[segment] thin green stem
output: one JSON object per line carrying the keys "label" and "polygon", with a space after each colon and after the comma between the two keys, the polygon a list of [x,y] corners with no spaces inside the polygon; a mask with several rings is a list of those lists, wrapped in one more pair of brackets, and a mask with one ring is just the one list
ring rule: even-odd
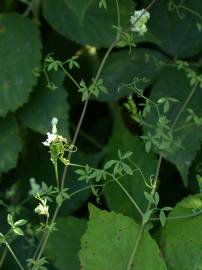
{"label": "thin green stem", "polygon": [[183,125],[177,128],[173,129],[173,133],[176,133],[184,129],[186,129],[197,125],[195,123],[191,123],[189,124]]}
{"label": "thin green stem", "polygon": [[[201,215],[202,215],[202,209],[201,211],[195,212],[190,214],[178,216],[167,217],[166,219],[169,220],[184,219],[194,217]],[[150,218],[151,221],[156,221],[160,220],[160,218]]]}
{"label": "thin green stem", "polygon": [[[22,15],[24,17],[30,16],[29,15],[33,10],[33,13],[35,13],[33,9],[34,6],[36,9],[36,10],[39,9],[41,2],[41,0],[33,0],[29,2],[25,1],[21,1],[23,2],[28,5],[27,6],[27,7],[25,11]],[[38,19],[38,16],[37,17]]]}
{"label": "thin green stem", "polygon": [[140,243],[142,235],[143,235],[144,228],[145,227],[141,225],[140,228],[137,238],[135,241],[134,247],[133,248],[132,253],[129,260],[127,267],[127,270],[130,270],[134,259],[136,253]]}
{"label": "thin green stem", "polygon": [[126,189],[120,182],[118,179],[119,178],[114,177],[112,174],[110,174],[114,181],[114,183],[115,181],[118,185],[126,195],[129,199],[131,202],[135,207],[137,209],[141,216],[143,216],[143,213],[138,205]]}
{"label": "thin green stem", "polygon": [[73,163],[69,163],[69,167],[70,166],[76,167],[85,168],[85,165],[77,164]]}
{"label": "thin green stem", "polygon": [[54,166],[56,181],[57,186],[59,189],[59,180],[58,167],[57,160],[55,163],[54,161]]}
{"label": "thin green stem", "polygon": [[60,65],[60,69],[64,72],[75,85],[79,90],[80,86],[71,74],[65,69],[63,65]]}
{"label": "thin green stem", "polygon": [[147,182],[141,169],[138,165],[129,158],[130,159],[128,159],[131,164],[133,164],[133,167],[134,165],[136,169],[140,174],[145,184],[148,188],[152,188],[151,187]]}
{"label": "thin green stem", "polygon": [[117,25],[118,31],[117,29],[118,33],[117,31],[117,36],[119,36],[121,24],[120,23],[120,11],[119,4],[118,0],[116,0],[117,15]]}
{"label": "thin green stem", "polygon": [[[127,174],[122,175],[118,177],[115,177],[114,175],[107,172],[106,173],[107,175],[113,179],[113,181],[110,181],[106,183],[109,184],[111,182],[116,182],[122,190],[130,200],[132,203],[136,208],[140,214],[142,217],[143,215],[143,213],[138,205],[129,193],[125,188],[120,182],[119,179],[125,176]],[[75,164],[71,163],[68,165],[82,168],[86,168],[85,167],[84,165]],[[139,168],[138,168],[134,170],[133,171],[133,172],[138,171],[139,171]],[[84,187],[80,190],[84,190],[88,188],[88,187]],[[105,186],[106,184],[104,185],[94,185],[95,186]],[[91,168],[95,170],[97,169]],[[90,186],[88,186],[91,187],[92,185]],[[71,198],[71,193],[70,196]],[[77,191],[76,193],[78,193]]]}
{"label": "thin green stem", "polygon": [[202,16],[197,12],[183,5],[175,5],[175,8],[178,9],[182,9],[186,11],[199,18],[200,19],[202,19]]}
{"label": "thin green stem", "polygon": [[[131,255],[128,262],[127,269],[128,270],[130,270],[139,246],[144,230],[145,223],[143,219],[142,220],[142,221],[139,232],[137,238],[138,239],[135,239],[134,247],[133,247]],[[151,195],[152,197],[155,192],[156,188],[159,174],[162,161],[162,155],[160,154],[157,165],[154,181],[153,186],[151,193]],[[145,213],[146,213],[150,210],[151,204],[153,202],[149,201],[147,208]]]}
{"label": "thin green stem", "polygon": [[143,120],[141,120],[141,124],[146,127],[151,128],[149,129],[155,130],[155,127]]}
{"label": "thin green stem", "polygon": [[50,81],[48,74],[45,67],[44,69],[43,67],[43,72],[45,76],[46,80],[48,84],[49,86],[51,82]]}
{"label": "thin green stem", "polygon": [[177,114],[173,122],[171,129],[173,130],[180,118],[182,114],[186,108],[191,99],[195,92],[197,88],[198,84],[197,82],[193,87],[191,91],[185,101],[183,105]]}
{"label": "thin green stem", "polygon": [[136,90],[135,91],[137,94],[138,95],[148,102],[152,104],[155,108],[157,112],[158,116],[159,119],[160,117],[160,112],[157,104],[153,101],[143,95],[140,91]]}
{"label": "thin green stem", "polygon": [[46,234],[43,234],[42,238],[41,238],[39,243],[34,254],[33,259],[35,260],[40,249],[45,238]]}
{"label": "thin green stem", "polygon": [[24,268],[18,259],[10,246],[6,240],[5,244],[8,250],[11,254],[14,259],[21,270],[26,270]]}
{"label": "thin green stem", "polygon": [[[40,248],[41,248],[46,236],[46,234],[43,234],[43,235],[38,245],[33,257],[34,261],[36,259],[37,255],[40,250]],[[45,224],[47,227],[49,220],[49,214],[46,218],[46,222]]]}
{"label": "thin green stem", "polygon": [[[74,136],[72,142],[73,145],[75,145],[80,129],[83,122],[84,117],[86,112],[89,100],[90,99],[87,99],[84,104],[84,106],[82,111],[81,116],[78,123]],[[61,184],[61,190],[63,190],[65,183],[66,176],[67,172],[68,166],[65,166],[62,177]],[[71,160],[72,152],[69,152],[67,159],[70,161]]]}
{"label": "thin green stem", "polygon": [[32,199],[34,198],[32,196],[28,196],[28,197],[24,199],[24,200],[19,203],[19,206],[23,206]]}
{"label": "thin green stem", "polygon": [[[87,140],[99,149],[102,150],[103,150],[103,147],[105,147],[96,140],[94,139],[96,138],[92,137],[86,133],[84,131],[80,130],[79,135],[86,139]],[[71,126],[75,129],[76,129],[74,125],[72,124],[69,125]]]}
{"label": "thin green stem", "polygon": [[[44,238],[43,244],[42,242],[41,247],[38,254],[36,259],[38,260],[40,259],[42,255],[48,240],[50,235],[50,230],[48,230],[48,232],[47,230],[43,236]],[[50,223],[50,224],[54,224],[60,208],[60,206],[57,206],[52,218],[51,222]]]}
{"label": "thin green stem", "polygon": [[91,188],[92,187],[104,187],[111,182],[113,181],[110,181],[105,184],[90,185],[77,190],[76,191],[71,193],[70,195],[69,193],[70,198],[80,193],[81,192],[82,192]]}
{"label": "thin green stem", "polygon": [[1,269],[5,260],[8,250],[8,249],[9,248],[5,247],[2,254],[0,261],[0,269]]}

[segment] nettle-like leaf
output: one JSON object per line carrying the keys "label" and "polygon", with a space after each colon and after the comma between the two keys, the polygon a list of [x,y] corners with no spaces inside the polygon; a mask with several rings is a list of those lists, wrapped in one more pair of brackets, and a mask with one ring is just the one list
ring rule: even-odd
{"label": "nettle-like leaf", "polygon": [[[200,30],[197,26],[197,24],[201,24],[202,5],[202,1],[198,1],[186,0],[182,2],[186,9],[181,8],[177,11],[176,9],[172,8],[172,4],[168,5],[170,1],[179,6],[182,1],[172,1],[162,0],[155,3],[150,10],[151,14],[151,20],[149,20],[148,25],[149,30],[160,39],[162,43],[159,44],[160,48],[169,54],[174,55],[181,57],[189,57],[199,53],[201,51],[202,43],[202,36]],[[188,9],[198,14],[198,16],[189,11]],[[145,3],[150,3],[150,0],[145,0]],[[159,19],[159,11],[162,13]],[[168,10],[170,6],[172,10]]]}
{"label": "nettle-like leaf", "polygon": [[70,217],[64,218],[58,218],[56,223],[57,231],[50,235],[50,237],[45,250],[45,253],[48,258],[53,264],[57,269],[64,270],[68,269],[75,270],[79,270],[79,258],[78,254],[80,247],[80,240],[86,229],[86,220],[68,216]]}
{"label": "nettle-like leaf", "polygon": [[[89,44],[94,45],[98,47],[109,47],[116,35],[116,29],[111,26],[117,24],[117,20],[116,1],[108,1],[107,6],[107,10],[102,8],[98,8],[99,2],[96,0],[80,1],[82,0],[63,0],[59,1],[51,0],[45,0],[44,3],[44,15],[49,24],[61,34],[67,38],[81,44]],[[119,0],[121,21],[123,27],[129,26],[130,22],[130,15],[133,9],[133,0]]]}
{"label": "nettle-like leaf", "polygon": [[102,77],[105,85],[108,90],[108,94],[102,94],[97,98],[102,101],[112,101],[117,100],[130,94],[134,92],[134,88],[132,86],[133,79],[137,78],[142,79],[143,77],[146,78],[146,82],[139,81],[136,86],[139,88],[144,89],[150,85],[153,81],[161,68],[161,62],[167,63],[169,59],[159,52],[153,50],[137,48],[138,49],[133,50],[131,56],[128,52],[128,50],[125,50],[117,52],[113,52],[109,58],[102,73]]}
{"label": "nettle-like leaf", "polygon": [[[141,209],[143,211],[144,211],[148,203],[144,195],[144,191],[148,189],[145,185],[144,180],[141,174],[142,173],[145,179],[149,184],[151,175],[155,174],[156,164],[156,157],[152,154],[147,154],[144,148],[144,145],[140,138],[136,136],[131,134],[124,125],[122,117],[118,111],[114,113],[114,125],[111,137],[106,147],[107,154],[105,158],[106,161],[111,160],[117,159],[117,149],[121,150],[122,153],[129,151],[133,152],[133,155],[129,158],[136,163],[138,167],[142,171],[136,171],[131,175],[127,175],[123,177],[119,180],[129,193],[135,200]],[[120,188],[116,183],[111,183],[106,186],[105,191],[105,197],[108,205],[110,209],[136,218],[137,220],[140,216],[134,206],[124,192]],[[128,164],[134,167],[129,162]]]}
{"label": "nettle-like leaf", "polygon": [[[197,152],[200,148],[201,141],[202,135],[202,127],[195,125],[190,125],[185,121],[189,115],[187,109],[191,108],[197,116],[202,116],[202,108],[199,100],[202,100],[202,91],[198,87],[195,92],[195,93],[187,105],[185,109],[176,123],[175,127],[173,129],[173,147],[169,149],[161,151],[166,159],[167,159],[175,165],[179,171],[184,181],[185,185],[187,185],[187,179],[190,166],[195,157]],[[169,126],[172,126],[172,124],[175,120],[177,114],[182,107],[185,101],[190,93],[193,86],[190,86],[190,82],[186,75],[184,71],[179,71],[173,67],[170,67],[163,69],[158,78],[152,89],[152,92],[150,97],[153,101],[157,102],[160,98],[168,96],[174,98],[179,101],[175,103],[171,103],[171,107],[167,113],[166,111],[166,116],[170,121]],[[157,114],[155,109],[152,109],[147,118],[147,122],[153,125],[156,125],[158,119]],[[187,123],[189,127],[180,129],[180,127],[187,125]],[[164,114],[163,110],[163,106],[161,106],[161,113]],[[147,128],[145,134],[147,134],[148,130]],[[154,132],[150,129],[151,134]]]}
{"label": "nettle-like leaf", "polygon": [[0,70],[0,116],[5,116],[10,111],[14,111],[25,103],[28,99],[33,87],[36,83],[37,79],[34,73],[40,66],[41,52],[41,44],[39,32],[36,26],[32,21],[17,14],[13,13],[0,14],[0,57],[1,61]]}
{"label": "nettle-like leaf", "polygon": [[14,168],[16,165],[19,153],[20,152],[22,148],[21,141],[20,141],[18,129],[16,121],[14,117],[7,117],[3,119],[1,117],[0,122],[0,131],[1,129],[0,136],[0,173],[5,172],[6,172],[10,169]]}
{"label": "nettle-like leaf", "polygon": [[[201,228],[202,218],[202,213],[197,216],[189,217],[182,219],[175,219],[167,220],[165,228],[162,231],[160,240],[160,244],[166,262],[169,270],[184,270],[189,269],[198,270],[202,269],[202,255],[201,251],[202,241],[202,232]],[[202,211],[202,194],[198,195],[190,196],[184,199],[179,203],[177,205],[169,215],[170,218],[185,216],[185,217],[193,214],[193,211]]]}
{"label": "nettle-like leaf", "polygon": [[57,88],[52,90],[47,87],[47,83],[45,79],[41,79],[38,85],[35,90],[31,96],[29,103],[27,104],[20,110],[19,115],[24,125],[36,131],[44,134],[51,130],[51,119],[56,116],[59,120],[58,129],[59,129],[59,133],[65,136],[69,135],[69,116],[68,118],[69,105],[67,101],[67,93],[63,86],[64,74],[58,71],[59,72],[54,72],[50,74],[50,81],[54,83]]}
{"label": "nettle-like leaf", "polygon": [[[89,270],[104,270],[113,269],[120,270],[127,269],[130,257],[140,230],[140,226],[136,223],[132,219],[121,214],[116,214],[113,212],[102,211],[91,204],[89,208],[90,212],[90,219],[88,223],[87,231],[82,238],[80,256],[81,265],[82,269]],[[166,270],[167,268],[156,243],[150,236],[148,232],[144,230],[143,235],[130,269],[133,270],[137,269],[140,270]]]}

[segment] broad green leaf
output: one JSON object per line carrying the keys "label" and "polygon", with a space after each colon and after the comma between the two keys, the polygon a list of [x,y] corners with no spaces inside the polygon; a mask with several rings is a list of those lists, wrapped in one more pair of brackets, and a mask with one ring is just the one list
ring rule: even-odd
{"label": "broad green leaf", "polygon": [[72,12],[77,19],[80,25],[82,25],[84,18],[85,15],[87,11],[91,4],[92,4],[93,0],[84,0],[86,1],[80,0],[65,0],[65,2],[67,6]]}
{"label": "broad green leaf", "polygon": [[[108,47],[113,41],[116,35],[116,29],[113,28],[112,25],[117,25],[116,1],[108,1],[108,6],[107,10],[98,8],[99,1],[95,0],[91,0],[86,1],[76,0],[75,1],[69,0],[62,0],[58,1],[52,0],[45,0],[43,12],[45,17],[48,22],[54,29],[67,38],[81,44],[88,44],[93,45],[99,47]],[[130,22],[130,15],[133,9],[133,4],[132,0],[119,0],[120,9],[120,13],[122,26],[128,27]]]}
{"label": "broad green leaf", "polygon": [[51,234],[45,250],[45,253],[48,258],[53,264],[57,269],[64,270],[70,269],[73,270],[80,270],[79,258],[78,254],[80,247],[80,240],[86,229],[86,220],[68,216],[70,217],[64,218],[57,218],[56,223],[57,231],[55,231]]}
{"label": "broad green leaf", "polygon": [[104,81],[104,85],[108,90],[108,94],[99,94],[101,95],[97,98],[102,101],[112,101],[117,100],[130,94],[135,92],[133,86],[132,89],[126,86],[126,84],[131,84],[136,77],[140,79],[145,78],[149,81],[147,82],[138,82],[136,86],[139,88],[144,89],[150,85],[153,81],[161,68],[160,62],[168,62],[168,59],[164,55],[159,52],[153,50],[137,48],[133,50],[131,56],[127,50],[112,53],[107,62],[103,71],[101,75]]}
{"label": "broad green leaf", "polygon": [[[130,157],[132,161],[136,163],[140,169],[146,180],[149,184],[150,176],[154,174],[156,169],[156,157],[152,154],[148,154],[145,152],[144,145],[140,138],[136,136],[131,134],[124,125],[121,114],[118,111],[114,113],[114,124],[112,134],[106,148],[107,156],[106,154],[105,161],[113,159],[118,159],[118,155],[117,153],[118,149],[123,153],[127,151],[132,151],[133,155]],[[120,188],[116,183],[111,183],[105,187],[105,197],[108,205],[110,209],[136,218],[138,219],[140,217],[136,209],[124,192]],[[125,176],[119,180],[133,198],[143,211],[145,209],[148,202],[144,195],[144,191],[147,190],[142,176],[140,171],[135,171],[132,176],[129,175]],[[129,163],[130,167],[132,165]],[[131,167],[134,169],[134,166]]]}
{"label": "broad green leaf", "polygon": [[[132,219],[121,214],[116,214],[113,212],[102,211],[94,206],[90,205],[90,219],[88,223],[87,231],[82,238],[80,256],[81,265],[82,269],[89,270],[103,270],[114,269],[119,270],[128,269],[128,263],[132,253],[134,246],[139,234],[140,226],[136,223]],[[155,242],[150,236],[148,232],[144,231],[139,245],[130,269],[133,270],[167,270],[165,263]]]}
{"label": "broad green leaf", "polygon": [[60,72],[52,72],[50,78],[50,80],[58,87],[54,90],[47,88],[47,83],[43,78],[39,83],[35,90],[31,96],[29,103],[25,105],[22,109],[19,114],[22,121],[24,125],[36,131],[44,134],[49,131],[51,131],[51,121],[53,117],[57,117],[59,121],[58,124],[58,132],[63,135],[67,136],[69,132],[69,116],[68,118],[69,105],[67,101],[67,93],[63,86],[64,74]]}
{"label": "broad green leaf", "polygon": [[[167,220],[166,224],[165,229],[162,229],[160,244],[162,248],[163,255],[166,261],[169,270],[187,270],[185,269],[202,270],[202,258],[201,254],[202,238],[202,232],[201,227],[202,219],[202,215],[193,217],[188,217],[183,219]],[[184,199],[179,203],[177,205],[169,215],[170,218],[173,218],[177,216],[188,216],[193,214],[193,209],[196,210],[202,209],[202,194],[198,195],[190,196]]]}
{"label": "broad green leaf", "polygon": [[[180,57],[189,57],[197,54],[201,52],[202,42],[202,35],[200,31],[197,27],[197,23],[201,23],[202,6],[202,2],[200,1],[187,0],[183,1],[183,5],[187,8],[196,13],[200,16],[197,16],[187,10],[183,9],[179,10],[182,15],[183,12],[184,16],[183,20],[180,18],[176,10],[168,11],[169,2],[173,2],[177,5],[180,4],[180,1],[175,1],[162,0],[155,3],[150,10],[151,14],[151,18],[148,23],[149,30],[161,40],[160,48],[169,54]],[[148,0],[144,2],[150,3],[152,1]],[[158,15],[160,11],[160,16]]]}
{"label": "broad green leaf", "polygon": [[[177,114],[182,107],[185,101],[190,93],[192,88],[189,81],[186,76],[185,71],[179,71],[175,68],[170,67],[162,70],[157,81],[153,86],[152,91],[150,98],[156,102],[159,98],[168,96],[180,100],[176,103],[172,103],[169,111],[166,115],[171,122],[170,126],[175,119]],[[187,179],[190,166],[195,157],[197,152],[200,148],[201,141],[202,135],[202,128],[195,126],[191,126],[188,128],[180,129],[174,133],[174,142],[179,145],[180,142],[181,146],[179,147],[174,147],[171,152],[166,151],[162,151],[163,155],[167,159],[175,165],[179,171],[182,177],[185,184],[187,185]],[[202,115],[202,107],[199,101],[202,100],[202,93],[201,89],[197,88],[195,93],[181,115],[175,126],[173,130],[176,130],[184,125],[186,125],[185,120],[187,116],[187,109],[192,108],[195,113],[201,117]],[[157,119],[157,115],[155,110],[153,109],[149,115],[147,121],[151,124],[156,124]],[[150,130],[151,134],[153,132]]]}
{"label": "broad green leaf", "polygon": [[19,152],[20,152],[22,148],[21,141],[20,141],[18,129],[16,121],[14,117],[7,117],[3,119],[0,119],[0,131],[1,129],[0,136],[0,173],[5,172],[15,167],[18,159]]}
{"label": "broad green leaf", "polygon": [[13,13],[0,14],[0,57],[1,61],[0,70],[0,116],[5,116],[10,111],[14,111],[28,101],[29,95],[33,87],[36,83],[37,79],[34,73],[40,67],[41,51],[41,44],[39,32],[36,26],[32,21],[17,14]]}

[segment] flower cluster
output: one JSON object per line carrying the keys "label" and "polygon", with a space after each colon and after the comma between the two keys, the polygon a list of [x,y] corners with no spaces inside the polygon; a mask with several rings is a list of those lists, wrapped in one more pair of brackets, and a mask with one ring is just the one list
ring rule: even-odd
{"label": "flower cluster", "polygon": [[70,144],[68,140],[62,136],[58,134],[57,126],[58,122],[58,118],[54,117],[51,122],[52,126],[52,131],[47,133],[47,137],[46,141],[42,142],[45,146],[49,147],[51,156],[51,160],[53,163],[54,164],[57,181],[58,181],[58,174],[57,163],[59,159],[66,167],[69,163],[69,160],[65,158],[65,154],[68,152],[76,152],[77,148],[74,145]]}
{"label": "flower cluster", "polygon": [[39,194],[36,196],[34,197],[39,200],[39,204],[35,209],[34,211],[39,215],[44,215],[48,217],[49,215],[49,206],[47,204],[47,198],[41,198]]}
{"label": "flower cluster", "polygon": [[137,33],[141,36],[143,36],[146,31],[147,33],[147,28],[146,24],[149,18],[150,18],[150,13],[143,9],[142,10],[136,11],[134,11],[134,15],[132,17],[131,15],[130,21],[132,25],[131,30],[133,32]]}
{"label": "flower cluster", "polygon": [[54,142],[57,138],[57,128],[58,120],[55,116],[52,120],[51,125],[52,123],[52,133],[48,132],[47,134],[47,138],[46,141],[42,142],[44,145],[49,147],[53,141]]}
{"label": "flower cluster", "polygon": [[47,137],[46,141],[42,142],[42,144],[48,147],[50,147],[53,142],[62,142],[67,143],[67,139],[60,135],[58,135],[57,127],[58,121],[59,120],[55,117],[53,118],[52,119],[52,123],[51,121],[52,127],[52,133],[48,132],[47,133]]}

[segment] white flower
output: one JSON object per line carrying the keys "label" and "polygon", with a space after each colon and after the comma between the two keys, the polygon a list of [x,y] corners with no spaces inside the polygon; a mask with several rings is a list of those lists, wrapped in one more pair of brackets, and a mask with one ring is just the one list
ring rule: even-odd
{"label": "white flower", "polygon": [[134,15],[132,17],[131,15],[130,21],[132,25],[131,30],[133,32],[135,32],[142,36],[146,31],[147,33],[147,28],[146,24],[149,18],[150,18],[150,13],[143,9],[142,10],[136,11],[134,11]]}
{"label": "white flower", "polygon": [[41,205],[43,204],[39,204],[35,209],[35,213],[40,214],[38,215],[43,215],[48,216],[49,207],[47,206]]}
{"label": "white flower", "polygon": [[31,178],[29,179],[30,183],[31,189],[29,192],[29,194],[33,196],[37,195],[37,192],[38,194],[41,190],[41,188],[39,184],[37,184],[35,178]]}
{"label": "white flower", "polygon": [[38,206],[36,207],[34,211],[38,214],[41,215],[49,216],[49,206],[47,205],[47,201],[46,197],[45,199],[43,199],[39,197],[38,200],[39,198],[40,202]]}
{"label": "white flower", "polygon": [[57,128],[58,120],[56,117],[54,117],[51,122],[52,126],[52,133],[48,132],[47,134],[47,138],[46,141],[42,142],[43,145],[50,147],[51,144],[56,141],[62,143],[67,143],[67,139],[62,136],[58,134]]}
{"label": "white flower", "polygon": [[52,123],[51,121],[52,127],[52,132],[53,134],[57,134],[57,128],[58,120],[55,116],[53,119],[52,117]]}
{"label": "white flower", "polygon": [[43,144],[44,145],[49,147],[53,141],[54,142],[57,138],[57,135],[55,134],[53,134],[49,132],[47,133],[47,137],[46,141],[42,142]]}

